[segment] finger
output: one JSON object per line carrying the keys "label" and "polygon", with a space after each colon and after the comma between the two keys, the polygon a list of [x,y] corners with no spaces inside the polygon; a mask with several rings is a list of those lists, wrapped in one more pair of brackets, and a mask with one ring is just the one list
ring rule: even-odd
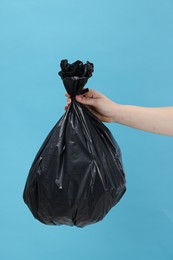
{"label": "finger", "polygon": [[66,105],[64,108],[66,111],[68,109],[70,105]]}
{"label": "finger", "polygon": [[71,104],[71,98],[68,98],[67,101],[67,105]]}
{"label": "finger", "polygon": [[70,95],[66,92],[65,96],[68,97],[70,97]]}
{"label": "finger", "polygon": [[103,97],[103,95],[99,92],[95,90],[91,89],[88,89],[90,90],[83,95],[86,97],[91,98],[95,98],[95,99]]}
{"label": "finger", "polygon": [[82,95],[79,96],[81,96],[91,98],[93,98],[93,92],[94,91],[90,90]]}
{"label": "finger", "polygon": [[88,105],[95,105],[93,104],[97,101],[92,98],[86,97],[81,95],[77,95],[76,98],[77,101],[83,104]]}

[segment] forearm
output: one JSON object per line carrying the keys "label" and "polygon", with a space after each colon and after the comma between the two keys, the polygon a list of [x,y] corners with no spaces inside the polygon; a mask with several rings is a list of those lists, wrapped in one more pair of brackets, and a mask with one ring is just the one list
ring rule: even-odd
{"label": "forearm", "polygon": [[115,113],[114,122],[125,125],[131,127],[139,129],[144,131],[151,132],[163,135],[168,135],[173,136],[173,107],[169,107],[153,108],[136,106],[124,105],[118,105],[115,109]]}

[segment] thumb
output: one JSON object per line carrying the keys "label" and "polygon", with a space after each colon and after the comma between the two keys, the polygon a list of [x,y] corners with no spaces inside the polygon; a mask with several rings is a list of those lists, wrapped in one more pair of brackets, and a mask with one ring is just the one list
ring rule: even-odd
{"label": "thumb", "polygon": [[76,98],[76,100],[80,103],[87,105],[93,105],[94,103],[94,99],[90,97],[85,97],[81,95],[77,95]]}

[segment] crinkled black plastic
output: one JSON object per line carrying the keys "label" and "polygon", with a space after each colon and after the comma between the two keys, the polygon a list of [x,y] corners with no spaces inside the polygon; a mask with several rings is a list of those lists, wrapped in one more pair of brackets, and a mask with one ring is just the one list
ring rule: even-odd
{"label": "crinkled black plastic", "polygon": [[[49,134],[38,152],[32,165],[27,179],[23,195],[24,200],[31,211],[34,217],[43,223],[48,224],[59,225],[63,224],[70,225],[75,225],[81,227],[97,222],[103,219],[108,212],[120,199],[123,195],[126,189],[125,184],[125,178],[120,149],[117,143],[106,126],[101,122],[88,110],[86,106],[82,105],[73,99],[71,105],[54,127]],[[79,61],[69,65],[67,60],[63,60],[61,64],[62,71],[59,73],[69,94],[72,96],[86,91],[83,88],[93,71],[93,64],[88,62],[87,65]]]}
{"label": "crinkled black plastic", "polygon": [[71,64],[68,63],[68,60],[62,60],[60,64],[62,70],[59,73],[59,74],[61,77],[63,79],[67,77],[91,77],[94,70],[94,64],[88,61],[87,62],[86,64],[83,64],[83,62],[78,60],[75,62]]}

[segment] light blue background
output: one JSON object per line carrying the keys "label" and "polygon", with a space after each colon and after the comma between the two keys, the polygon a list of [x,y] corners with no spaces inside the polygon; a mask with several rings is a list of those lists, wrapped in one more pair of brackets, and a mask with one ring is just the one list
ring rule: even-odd
{"label": "light blue background", "polygon": [[22,194],[28,171],[36,153],[47,134],[64,112],[64,107],[66,100],[64,96],[65,91],[61,81],[57,74],[60,60],[66,58],[71,62],[80,59],[84,62],[88,60],[95,64],[95,73],[88,83],[88,87],[97,89],[115,101],[124,104],[130,104],[144,106],[173,106],[173,0],[92,0],[84,1],[44,0],[0,0],[0,135],[1,139],[0,154],[1,165],[0,190],[0,260],[52,260],[56,259],[69,260],[93,260],[97,259],[122,260],[164,260],[173,259],[173,141],[172,137],[151,134],[112,123],[108,125],[121,148],[127,177],[127,192],[118,205],[112,209],[103,221],[82,229],[64,226],[59,227],[43,225],[34,219],[22,199]]}

